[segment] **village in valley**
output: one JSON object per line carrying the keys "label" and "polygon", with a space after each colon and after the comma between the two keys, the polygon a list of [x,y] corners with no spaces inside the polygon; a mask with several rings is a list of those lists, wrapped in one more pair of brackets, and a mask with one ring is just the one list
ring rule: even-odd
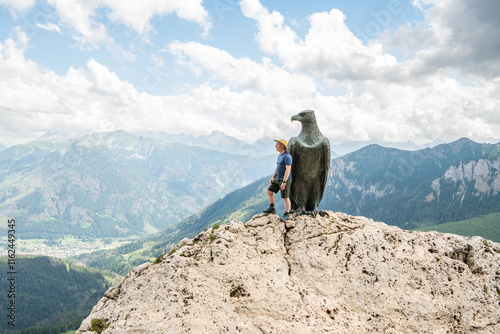
{"label": "village in valley", "polygon": [[22,240],[17,240],[17,244],[18,254],[23,255],[40,255],[61,258],[66,258],[78,256],[78,255],[104,249],[110,249],[118,247],[131,242],[132,238],[121,238],[117,239],[113,238],[83,238],[67,237],[54,240],[36,239]]}

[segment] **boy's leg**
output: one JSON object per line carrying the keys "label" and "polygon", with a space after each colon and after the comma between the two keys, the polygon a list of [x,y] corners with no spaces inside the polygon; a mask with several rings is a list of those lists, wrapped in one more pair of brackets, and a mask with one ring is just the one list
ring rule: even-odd
{"label": "boy's leg", "polygon": [[270,205],[268,209],[262,211],[265,213],[276,213],[276,211],[274,207],[275,201],[275,192],[277,192],[279,188],[279,186],[273,182],[269,187],[267,191],[269,201]]}
{"label": "boy's leg", "polygon": [[285,190],[281,190],[281,196],[283,199],[285,208],[285,212],[283,216],[284,221],[285,220],[289,218],[289,214],[291,209],[291,202],[289,197],[290,195],[290,189],[292,181],[293,180],[288,180],[287,184],[286,182]]}
{"label": "boy's leg", "polygon": [[285,213],[289,213],[291,208],[291,202],[289,198],[283,198],[284,202],[285,209]]}
{"label": "boy's leg", "polygon": [[268,190],[267,191],[269,202],[272,205],[276,204],[275,203],[275,195],[272,191]]}

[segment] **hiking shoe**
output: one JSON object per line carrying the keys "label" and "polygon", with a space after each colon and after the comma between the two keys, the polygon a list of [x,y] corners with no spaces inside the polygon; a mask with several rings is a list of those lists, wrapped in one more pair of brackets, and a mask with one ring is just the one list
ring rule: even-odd
{"label": "hiking shoe", "polygon": [[266,213],[270,213],[272,214],[276,213],[276,211],[274,207],[269,206],[269,208],[268,208],[262,212]]}
{"label": "hiking shoe", "polygon": [[289,214],[282,214],[284,215],[280,218],[285,221],[289,219],[290,219]]}

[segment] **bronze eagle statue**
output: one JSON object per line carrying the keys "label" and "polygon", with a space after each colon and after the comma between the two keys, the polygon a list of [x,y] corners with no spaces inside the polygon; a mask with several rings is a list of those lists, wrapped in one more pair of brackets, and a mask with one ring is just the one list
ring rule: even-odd
{"label": "bronze eagle statue", "polygon": [[310,212],[315,213],[318,206],[322,199],[327,181],[330,162],[330,144],[328,139],[322,135],[317,124],[314,111],[310,110],[305,110],[293,116],[292,115],[291,120],[301,122],[302,128],[298,136],[291,138],[288,144],[288,150],[291,155],[293,160],[291,172],[292,176],[291,192],[290,194],[291,208],[293,212]]}

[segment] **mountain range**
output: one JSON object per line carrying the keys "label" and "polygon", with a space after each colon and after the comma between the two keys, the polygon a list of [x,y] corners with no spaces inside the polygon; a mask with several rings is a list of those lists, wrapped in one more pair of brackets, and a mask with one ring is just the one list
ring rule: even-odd
{"label": "mountain range", "polygon": [[171,144],[130,134],[123,131],[90,135],[60,142],[33,142],[23,145],[17,145],[0,152],[0,217],[15,217],[21,224],[24,238],[51,238],[60,235],[112,237],[150,234],[177,223],[182,219],[198,211],[224,195],[249,183],[269,173],[275,165],[275,156],[256,158],[213,151],[206,149],[179,144]]}
{"label": "mountain range", "polygon": [[[120,131],[111,133],[90,135],[60,142],[35,142],[11,147],[0,153],[0,217],[15,217],[21,224],[24,238],[53,238],[61,235],[110,237],[152,234],[161,231],[167,245],[184,235],[191,235],[215,223],[219,224],[234,219],[244,220],[261,211],[266,204],[265,188],[275,163],[275,155],[259,158],[231,154],[180,144],[168,143]],[[370,145],[347,155],[332,159],[328,182],[320,208],[364,216],[408,229],[472,218],[494,212],[500,212],[500,144],[480,144],[464,138],[454,142],[416,151],[407,151],[375,145]],[[203,209],[203,214],[192,215]]]}
{"label": "mountain range", "polygon": [[[500,158],[500,144],[479,144],[467,139],[461,139],[454,142],[418,151],[405,151],[374,145],[369,146],[344,157],[339,157],[332,160],[328,182],[320,209],[340,211],[355,215],[361,215],[407,229],[422,227],[438,223],[446,223],[491,213],[500,212],[499,166]],[[185,237],[193,237],[201,231],[214,225],[220,225],[234,220],[247,221],[268,206],[267,201],[266,189],[271,176],[269,175],[229,194],[195,214],[182,220],[179,224],[170,227],[152,237],[112,250],[97,252],[80,256],[87,264],[103,269],[108,269],[124,274],[139,264],[168,250]],[[486,238],[498,242],[498,223],[490,222],[487,229],[476,228],[471,231]],[[278,199],[276,208],[279,214],[283,212],[283,202]],[[463,174],[457,174],[456,170],[464,170]]]}
{"label": "mountain range", "polygon": [[500,144],[485,144],[475,143],[465,137],[454,142],[416,151],[406,151],[371,145],[350,154],[333,160],[330,169],[328,182],[323,200],[320,207],[368,217],[394,225],[409,229],[424,225],[428,225],[466,219],[493,212],[500,212]]}
{"label": "mountain range", "polygon": [[[275,152],[273,138],[269,137],[265,137],[257,140],[251,143],[241,140],[220,131],[212,131],[210,134],[197,136],[182,133],[176,134],[164,132],[155,132],[141,131],[132,133],[138,136],[149,138],[166,142],[201,147],[220,152],[258,157],[266,156]],[[373,141],[355,141],[341,142],[330,140],[331,144],[331,157],[333,158],[351,153],[371,144],[378,144]],[[431,142],[423,144],[415,144],[411,142],[395,143],[385,143],[384,146],[396,148],[403,150],[415,151],[426,148],[431,148],[441,144],[445,144],[449,142],[439,139],[437,139]],[[37,138],[42,141],[49,141],[58,142],[84,136],[89,134],[83,132],[77,133],[45,132],[41,137]],[[483,141],[486,143],[498,143],[500,139],[488,138]],[[286,141],[290,138],[284,138]]]}
{"label": "mountain range", "polygon": [[[178,134],[163,132],[155,132],[141,131],[132,133],[139,137],[149,138],[167,143],[185,145],[204,148],[214,151],[222,152],[237,155],[256,157],[264,157],[275,153],[275,144],[273,138],[266,137],[259,139],[252,143],[247,142],[236,138],[219,131],[212,131],[210,134],[197,136],[182,133]],[[89,134],[82,133],[80,134],[74,133],[47,132],[38,138],[39,141],[59,142],[76,138]],[[362,142],[354,143],[354,147],[358,148],[364,146]],[[338,156],[332,150],[332,156]],[[353,146],[346,145],[348,149]]]}
{"label": "mountain range", "polygon": [[[500,212],[500,144],[480,144],[464,138],[454,142],[416,151],[407,151],[374,145],[368,146],[345,156],[332,159],[326,189],[319,209],[340,211],[355,215],[360,215],[408,229],[417,227],[466,219],[494,212]],[[246,220],[258,213],[268,204],[265,192],[270,175],[234,192],[200,212],[184,220],[177,226],[162,233],[179,233],[183,231],[191,233],[211,225],[225,223],[233,219]],[[282,201],[277,200],[278,211],[282,210]]]}

